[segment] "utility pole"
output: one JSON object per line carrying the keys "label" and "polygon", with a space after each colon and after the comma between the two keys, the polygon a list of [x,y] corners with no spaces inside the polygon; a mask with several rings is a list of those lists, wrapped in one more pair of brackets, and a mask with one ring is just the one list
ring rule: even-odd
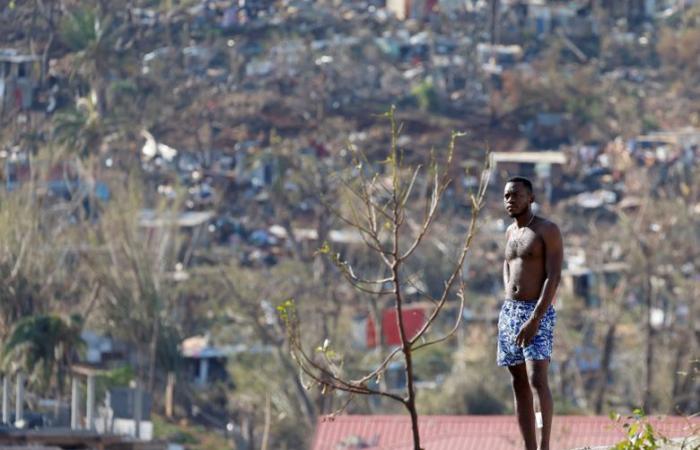
{"label": "utility pole", "polygon": [[496,45],[499,41],[499,28],[498,24],[499,8],[499,0],[491,0],[490,26],[490,34],[491,44]]}
{"label": "utility pole", "polygon": [[80,385],[79,379],[77,374],[73,374],[71,382],[71,429],[76,430],[80,428],[80,405]]}
{"label": "utility pole", "polygon": [[24,417],[24,375],[22,372],[18,372],[16,378],[16,387],[15,410],[15,423],[20,422]]}
{"label": "utility pole", "polygon": [[10,380],[6,373],[3,377],[2,390],[3,388],[2,409],[2,423],[6,424],[9,422],[10,392]]}

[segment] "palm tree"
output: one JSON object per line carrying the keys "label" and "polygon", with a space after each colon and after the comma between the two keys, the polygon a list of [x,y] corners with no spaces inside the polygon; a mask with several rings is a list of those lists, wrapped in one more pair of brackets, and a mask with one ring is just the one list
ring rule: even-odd
{"label": "palm tree", "polygon": [[53,133],[57,142],[66,146],[82,158],[88,158],[99,146],[102,138],[105,134],[106,129],[106,125],[99,113],[97,109],[97,96],[84,97],[77,100],[75,108],[70,108],[59,112],[55,115]]}
{"label": "palm tree", "polygon": [[96,201],[93,188],[99,174],[99,153],[104,137],[108,135],[111,129],[110,121],[98,112],[98,97],[93,90],[90,96],[79,98],[74,108],[67,108],[56,113],[53,123],[53,136],[56,142],[62,145],[66,152],[71,155],[75,166],[79,172],[81,180],[89,187],[86,191],[76,193],[83,195],[88,204],[89,218],[94,218]]}
{"label": "palm tree", "polygon": [[60,25],[59,37],[63,43],[75,52],[74,73],[86,79],[90,86],[91,96],[95,98],[98,114],[103,115],[105,111],[105,103],[106,81],[112,66],[111,60],[114,55],[113,44],[116,34],[116,30],[109,17],[98,17],[94,9],[90,7],[81,7],[68,12],[64,17]]}
{"label": "palm tree", "polygon": [[51,234],[42,229],[36,196],[31,188],[21,187],[12,192],[2,192],[0,199],[2,206],[0,212],[0,344],[6,339],[15,323],[22,317],[44,311],[49,299],[48,291],[54,283],[50,281],[42,283],[43,280],[51,280],[51,263],[48,258],[47,244],[53,242]]}
{"label": "palm tree", "polygon": [[[74,106],[58,112],[53,122],[53,135],[55,140],[65,148],[69,154],[76,156],[75,163],[81,173],[81,179],[89,186],[94,186],[99,172],[99,155],[107,137],[127,136],[136,115],[132,108],[126,111],[111,107],[108,91],[124,87],[124,79],[119,80],[121,74],[126,79],[131,80],[135,71],[134,54],[128,53],[122,44],[131,37],[124,27],[115,25],[107,2],[101,2],[99,7],[84,6],[75,8],[67,12],[62,19],[59,32],[60,41],[74,52],[69,57],[73,58],[73,71],[78,97]],[[86,193],[90,214],[94,211],[95,200],[91,188]]]}
{"label": "palm tree", "polygon": [[56,314],[39,314],[21,318],[16,324],[2,351],[2,359],[4,368],[15,363],[29,375],[29,380],[37,385],[44,392],[53,387],[59,395],[63,390],[64,382],[70,366],[77,358],[79,350],[85,345],[80,337],[81,323],[81,316],[73,315],[67,320]]}

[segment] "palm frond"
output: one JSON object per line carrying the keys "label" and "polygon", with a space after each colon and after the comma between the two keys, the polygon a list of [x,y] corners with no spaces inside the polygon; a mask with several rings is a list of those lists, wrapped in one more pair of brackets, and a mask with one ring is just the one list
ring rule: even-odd
{"label": "palm frond", "polygon": [[99,28],[97,25],[96,16],[94,10],[90,8],[80,8],[68,13],[61,22],[59,34],[62,41],[73,51],[81,51],[86,49],[98,39],[98,34]]}

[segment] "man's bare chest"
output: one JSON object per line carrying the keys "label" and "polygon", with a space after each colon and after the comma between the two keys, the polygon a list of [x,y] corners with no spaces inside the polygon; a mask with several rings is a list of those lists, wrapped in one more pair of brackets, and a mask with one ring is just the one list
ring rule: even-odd
{"label": "man's bare chest", "polygon": [[511,232],[506,245],[506,252],[505,256],[508,261],[519,258],[522,259],[534,259],[541,258],[543,253],[543,244],[542,240],[535,232],[530,229],[520,230],[517,229]]}

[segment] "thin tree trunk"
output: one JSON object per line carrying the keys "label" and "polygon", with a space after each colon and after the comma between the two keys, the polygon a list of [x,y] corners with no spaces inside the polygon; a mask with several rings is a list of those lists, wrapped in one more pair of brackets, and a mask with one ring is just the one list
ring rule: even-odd
{"label": "thin tree trunk", "polygon": [[646,305],[646,345],[645,368],[645,385],[643,403],[643,409],[646,414],[650,413],[653,406],[652,392],[654,377],[654,369],[653,365],[654,359],[654,345],[653,341],[654,335],[654,331],[651,320],[653,300],[653,287],[651,282],[652,272],[650,261],[650,256],[646,246],[643,246],[644,252],[647,262],[647,270],[645,283]]}
{"label": "thin tree trunk", "polygon": [[51,46],[53,45],[54,34],[52,29],[49,35],[48,42],[42,54],[41,66],[40,77],[39,83],[42,88],[45,86],[45,76],[48,70],[48,58]]}
{"label": "thin tree trunk", "polygon": [[287,234],[287,238],[291,244],[292,251],[295,259],[300,262],[305,260],[301,245],[296,237],[294,233],[294,229],[291,222],[290,218],[286,218],[282,220],[282,225],[285,230]]}
{"label": "thin tree trunk", "polygon": [[27,37],[28,44],[29,50],[30,48],[30,53],[34,54],[34,41],[32,37],[37,36],[36,25],[36,21],[38,14],[39,10],[38,5],[36,0],[35,0],[34,5],[32,9],[32,13],[30,27],[30,31]]}
{"label": "thin tree trunk", "polygon": [[614,350],[614,346],[616,334],[616,323],[614,322],[609,326],[606,334],[599,373],[598,386],[595,403],[595,411],[597,415],[602,413],[606,395],[612,357]]}
{"label": "thin tree trunk", "polygon": [[686,337],[683,332],[675,343],[676,349],[674,360],[672,376],[673,376],[672,391],[672,397],[674,400],[671,405],[669,414],[674,414],[679,407],[675,400],[675,399],[679,397],[681,393],[683,373],[682,372],[683,358],[686,352],[685,346],[683,343]]}
{"label": "thin tree trunk", "polygon": [[417,410],[415,404],[415,397],[413,394],[405,404],[409,412],[411,418],[412,434],[414,446],[414,450],[423,450],[420,444],[420,437],[418,423],[418,417]]}
{"label": "thin tree trunk", "polygon": [[264,425],[261,446],[261,450],[267,450],[270,430],[271,414],[271,397],[269,391],[266,396],[265,410],[264,417]]}
{"label": "thin tree trunk", "polygon": [[149,363],[148,382],[148,386],[149,392],[153,392],[155,384],[156,359],[157,357],[157,344],[158,338],[160,331],[160,321],[157,315],[157,311],[154,320],[150,345],[149,354]]}
{"label": "thin tree trunk", "polygon": [[176,379],[174,372],[168,372],[167,379],[166,389],[165,394],[165,415],[167,419],[172,419],[174,415],[174,395]]}
{"label": "thin tree trunk", "polygon": [[493,45],[497,44],[499,41],[498,18],[499,12],[499,0],[491,0],[490,31],[490,43]]}
{"label": "thin tree trunk", "polygon": [[[679,385],[678,393],[676,398],[680,399],[674,406],[679,411],[675,412],[688,413],[693,412],[700,407],[700,396],[696,395],[694,396],[692,392],[696,384],[700,388],[700,383],[696,383],[697,373],[700,373],[700,355],[698,355],[697,350],[700,343],[700,334],[696,329],[696,322],[691,319],[697,317],[698,311],[697,301],[691,301],[689,307],[688,322],[686,334],[687,338],[687,346],[685,353],[687,356],[687,364],[683,375],[675,372],[674,376],[678,379]],[[693,293],[691,298],[697,299],[699,282],[694,281]],[[681,352],[681,348],[686,347],[679,344],[679,355]],[[681,376],[684,377],[682,384],[680,381]]]}
{"label": "thin tree trunk", "polygon": [[[301,382],[298,376],[293,376],[292,378],[294,385],[296,395],[304,413],[304,418],[308,425],[313,426],[315,419],[315,415],[313,403],[307,394],[307,391]],[[277,352],[278,359],[280,362],[290,374],[296,374],[297,371],[294,366],[290,363],[282,352],[282,349],[278,347]]]}
{"label": "thin tree trunk", "polygon": [[406,334],[402,311],[403,309],[403,302],[402,293],[400,287],[399,273],[400,261],[398,241],[398,217],[395,213],[394,245],[393,252],[394,261],[392,265],[392,276],[394,287],[394,291],[399,334],[403,346],[402,350],[405,360],[405,371],[407,383],[407,396],[403,403],[409,412],[411,418],[411,422],[414,450],[422,450],[420,446],[420,436],[418,424],[418,418],[415,401],[415,395],[414,376],[412,362],[412,352],[410,338]]}
{"label": "thin tree trunk", "polygon": [[247,437],[249,449],[254,450],[255,448],[255,433],[254,435],[255,423],[253,414],[252,412],[247,415],[248,420],[246,422],[246,426],[245,433]]}
{"label": "thin tree trunk", "polygon": [[403,322],[401,305],[402,301],[400,292],[397,287],[396,298],[397,296],[397,308],[399,324],[399,331],[401,339],[403,343],[403,351],[405,359],[405,369],[407,384],[407,397],[405,401],[405,405],[410,414],[414,447],[414,450],[422,450],[420,446],[420,437],[418,423],[418,417],[415,399],[415,386],[412,359],[412,350],[409,342],[410,338],[406,336]]}
{"label": "thin tree trunk", "polygon": [[[499,11],[499,0],[491,0],[491,5],[489,29],[490,33],[490,42],[493,47],[500,41],[498,21]],[[494,127],[497,123],[495,104],[495,87],[492,81],[489,85],[489,116],[490,126]],[[495,48],[491,48],[491,57],[495,58],[496,52]]]}

